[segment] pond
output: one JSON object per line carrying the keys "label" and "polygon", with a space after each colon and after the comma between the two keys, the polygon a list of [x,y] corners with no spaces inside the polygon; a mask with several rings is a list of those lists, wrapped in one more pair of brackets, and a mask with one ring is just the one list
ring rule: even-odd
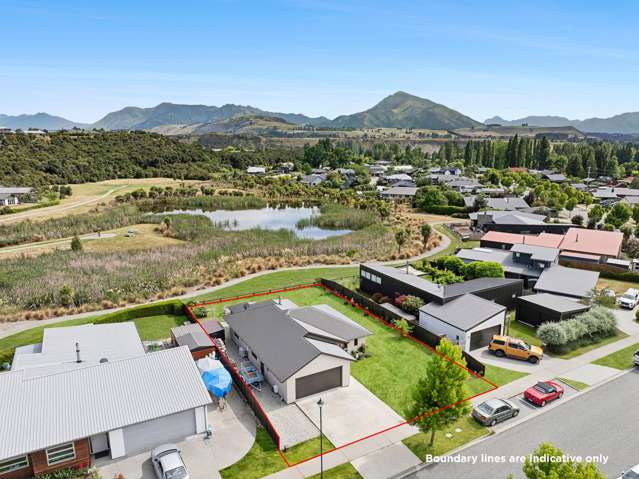
{"label": "pond", "polygon": [[298,222],[319,214],[319,208],[313,207],[285,207],[281,208],[268,207],[260,209],[205,211],[201,209],[177,210],[167,212],[163,214],[195,214],[207,216],[214,224],[227,230],[244,230],[258,228],[273,230],[285,229],[294,232],[299,238],[308,239],[320,239],[347,234],[352,231],[347,229],[326,229],[311,225],[300,228]]}

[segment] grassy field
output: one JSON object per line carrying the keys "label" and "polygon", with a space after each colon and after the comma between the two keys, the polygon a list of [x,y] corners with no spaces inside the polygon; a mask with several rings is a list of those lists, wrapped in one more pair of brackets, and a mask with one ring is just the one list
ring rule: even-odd
{"label": "grassy field", "polygon": [[[443,455],[469,442],[478,438],[489,434],[491,432],[487,428],[481,425],[470,416],[466,416],[443,430],[436,433],[435,443],[433,447],[429,447],[430,437],[430,433],[419,433],[407,438],[402,441],[414,454],[424,461],[427,454],[438,455]],[[446,436],[451,433],[451,437]]]}
{"label": "grassy field", "polygon": [[564,378],[558,378],[560,381],[565,383],[577,390],[577,391],[581,391],[589,387],[591,385],[582,382],[570,379]]}
{"label": "grassy field", "polygon": [[604,278],[600,278],[597,283],[596,288],[599,290],[608,288],[614,290],[616,295],[622,295],[627,289],[634,288],[639,288],[639,284],[635,282],[631,282]]}
{"label": "grassy field", "polygon": [[[367,315],[330,293],[319,288],[307,288],[299,290],[256,298],[255,301],[280,297],[289,299],[299,306],[326,304],[349,317],[373,333],[367,340],[366,352],[371,356],[359,360],[351,366],[351,373],[354,377],[399,414],[407,418],[406,412],[411,400],[412,391],[419,378],[423,376],[433,353],[419,343],[403,337],[380,321]],[[486,378],[499,385],[504,385],[527,374],[491,366],[487,366]],[[468,396],[486,391],[492,387],[477,377],[470,376],[467,381]],[[232,303],[210,305],[209,310],[215,317],[221,317],[224,306]]]}
{"label": "grassy field", "polygon": [[142,318],[138,318],[133,320],[140,336],[144,340],[151,341],[165,339],[170,337],[170,332],[171,328],[184,324],[187,320],[186,316],[180,315],[159,315],[155,316],[150,316]]}
{"label": "grassy field", "polygon": [[[82,243],[85,251],[90,252],[103,252],[126,251],[158,248],[168,246],[183,244],[183,241],[165,236],[158,232],[154,231],[157,225],[151,224],[139,224],[104,232],[110,234],[115,234],[116,236],[108,238],[82,240]],[[135,231],[134,235],[128,237],[126,236],[129,231]]]}
{"label": "grassy field", "polygon": [[639,350],[639,343],[637,343],[632,345],[599,359],[592,362],[594,364],[605,366],[621,370],[628,369],[633,367],[633,356],[635,351]]}
{"label": "grassy field", "polygon": [[[282,470],[287,467],[280,455],[274,442],[263,428],[257,427],[255,441],[247,454],[238,462],[220,471],[222,479],[258,479]],[[289,463],[294,463],[319,454],[320,438],[315,438],[297,445],[289,449],[285,454]],[[329,450],[335,448],[328,439],[324,437],[324,450]],[[337,478],[345,476],[333,476]]]}

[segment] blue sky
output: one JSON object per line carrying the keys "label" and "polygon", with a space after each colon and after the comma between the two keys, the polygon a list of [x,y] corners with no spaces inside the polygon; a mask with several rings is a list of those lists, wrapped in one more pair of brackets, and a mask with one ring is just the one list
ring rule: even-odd
{"label": "blue sky", "polygon": [[164,101],[216,105],[227,103],[248,104],[269,110],[333,117],[367,109],[386,95],[402,90],[448,105],[481,121],[496,114],[508,119],[533,114],[555,114],[579,119],[639,110],[639,2],[633,1],[439,1],[259,0],[153,1],[140,0],[99,2],[69,1],[0,0],[0,113],[15,114],[45,111],[77,121],[92,122],[111,111],[130,105],[149,107]]}

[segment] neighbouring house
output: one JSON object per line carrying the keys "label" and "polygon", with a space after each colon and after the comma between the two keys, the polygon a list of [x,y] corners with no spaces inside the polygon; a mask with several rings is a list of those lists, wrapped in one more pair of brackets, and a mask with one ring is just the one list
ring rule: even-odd
{"label": "neighbouring house", "polygon": [[558,264],[559,250],[555,248],[549,248],[524,244],[516,244],[509,250],[505,250],[482,247],[470,249],[462,249],[455,255],[467,263],[478,261],[487,262],[487,261],[499,263],[502,267],[507,278],[518,278],[524,280],[524,287],[528,288],[532,286],[544,270]]}
{"label": "neighbouring house", "polygon": [[134,337],[133,322],[104,325],[89,325],[66,328],[46,328],[42,344],[18,350],[11,371],[0,375],[0,479],[20,479],[36,476],[65,468],[90,465],[94,457],[118,458],[139,453],[166,442],[174,442],[207,430],[207,406],[212,401],[187,347],[181,347],[145,354],[138,336]]}
{"label": "neighbouring house", "polygon": [[252,175],[262,175],[266,173],[266,167],[262,166],[250,166],[246,168],[246,173]]}
{"label": "neighbouring house", "polygon": [[450,188],[458,191],[461,193],[472,192],[482,185],[474,179],[466,179],[460,178],[452,181],[446,181],[445,184]]}
{"label": "neighbouring house", "polygon": [[418,187],[402,187],[398,186],[396,187],[392,187],[382,191],[381,190],[379,194],[381,198],[393,201],[415,202],[414,201]]}
{"label": "neighbouring house", "polygon": [[20,202],[30,198],[33,194],[33,188],[29,187],[6,187],[0,185],[0,206],[14,206],[19,204]]}
{"label": "neighbouring house", "polygon": [[610,258],[615,258],[620,256],[623,239],[623,233],[616,231],[608,231],[578,228],[571,228],[565,235],[560,246],[561,254],[561,258],[568,259],[578,257],[574,255],[590,255],[593,261],[598,256],[598,262],[605,262]]}
{"label": "neighbouring house", "polygon": [[313,187],[321,185],[325,180],[326,182],[327,175],[325,174],[308,174],[310,175],[305,175],[300,182],[309,186]]}
{"label": "neighbouring house", "polygon": [[350,365],[355,360],[351,352],[364,347],[366,338],[372,333],[326,304],[307,307],[297,307],[294,303],[275,300],[256,303],[244,303],[233,307],[225,317],[230,329],[230,337],[240,351],[240,356],[249,360],[261,373],[276,393],[287,403],[334,388],[348,386],[350,382]]}
{"label": "neighbouring house", "polygon": [[442,304],[435,302],[428,303],[419,309],[419,325],[427,330],[440,336],[444,336],[460,346],[462,350],[468,352],[488,345],[493,335],[502,334],[504,325],[506,308],[496,303],[471,294],[466,294],[450,302]]}
{"label": "neighbouring house", "polygon": [[404,180],[400,180],[391,184],[390,187],[415,187],[417,186],[415,182],[414,181]]}
{"label": "neighbouring house", "polygon": [[516,316],[517,320],[532,326],[537,327],[546,322],[554,322],[569,319],[578,314],[588,311],[591,306],[572,299],[547,293],[542,293],[538,294],[517,297]]}
{"label": "neighbouring house", "polygon": [[542,178],[550,181],[556,183],[562,183],[566,181],[567,181],[567,177],[564,175],[560,173],[556,173],[546,170],[542,170],[538,172],[540,173]]}
{"label": "neighbouring house", "polygon": [[456,167],[433,167],[429,169],[429,173],[435,175],[443,175],[447,176],[451,175],[454,176],[458,176],[462,174],[462,170],[460,168]]}
{"label": "neighbouring house", "polygon": [[209,355],[215,351],[212,338],[217,338],[224,339],[224,328],[215,320],[209,320],[201,323],[202,325],[195,323],[188,323],[171,329],[171,334],[172,342],[177,346],[187,346],[191,352],[194,359],[199,359]]}
{"label": "neighbouring house", "polygon": [[593,193],[593,197],[600,200],[613,199],[630,199],[639,197],[639,189],[622,187],[615,187],[609,188],[605,187],[597,189]]}
{"label": "neighbouring house", "polygon": [[479,230],[508,232],[518,234],[536,234],[544,232],[558,234],[563,234],[575,225],[564,223],[545,223],[546,216],[537,214],[520,211],[493,211],[486,211],[470,213],[471,227]]}
{"label": "neighbouring house", "polygon": [[[485,198],[486,206],[489,210],[496,210],[509,211],[530,208],[523,198],[517,197],[505,197],[503,198]],[[464,203],[467,208],[473,208],[475,204],[476,195],[464,196]]]}
{"label": "neighbouring house", "polygon": [[533,288],[537,293],[548,293],[580,299],[585,299],[590,298],[599,278],[599,272],[565,267],[557,265],[543,271]]}
{"label": "neighbouring house", "polygon": [[548,233],[541,233],[537,235],[527,235],[510,233],[495,231],[489,231],[484,234],[480,240],[480,246],[490,248],[505,249],[510,250],[514,244],[526,244],[536,246],[541,246],[551,248],[559,248],[564,237],[563,235]]}
{"label": "neighbouring house", "polygon": [[404,173],[395,173],[393,174],[389,174],[384,176],[383,178],[386,183],[391,184],[398,181],[412,181],[412,177],[408,174]]}
{"label": "neighbouring house", "polygon": [[17,196],[11,194],[1,193],[0,194],[0,206],[14,206],[19,204],[19,200]]}

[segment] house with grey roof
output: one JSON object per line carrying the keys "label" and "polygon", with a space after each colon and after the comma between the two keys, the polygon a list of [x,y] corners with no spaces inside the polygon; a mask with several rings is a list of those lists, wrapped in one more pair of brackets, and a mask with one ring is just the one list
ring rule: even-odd
{"label": "house with grey roof", "polygon": [[498,335],[502,333],[505,319],[506,308],[496,303],[471,294],[466,294],[451,302],[442,304],[435,302],[428,303],[419,309],[419,325],[431,332],[449,339],[460,346],[462,350],[468,352],[487,345],[490,341],[493,335]]}
{"label": "house with grey roof", "polygon": [[413,202],[415,198],[418,187],[413,187],[395,186],[382,191],[379,194],[381,198],[390,200],[395,201],[402,201]]}
{"label": "house with grey roof", "polygon": [[45,329],[43,343],[17,351],[12,369],[0,376],[0,478],[23,479],[71,467],[90,465],[95,457],[119,458],[140,453],[167,442],[176,442],[205,431],[208,426],[207,407],[211,399],[188,348],[181,347],[145,354],[138,336],[133,337],[132,322]]}
{"label": "house with grey roof", "polygon": [[[530,208],[523,198],[517,197],[505,197],[503,198],[485,198],[487,208],[491,210],[498,210],[509,211]],[[465,207],[470,208],[474,207],[476,196],[474,195],[464,196]]]}
{"label": "house with grey roof", "polygon": [[355,359],[352,352],[365,346],[365,341],[370,332],[349,318],[327,305],[317,305],[306,307],[298,307],[290,301],[284,303],[278,300],[236,306],[224,318],[230,329],[231,339],[239,349],[240,356],[250,361],[258,369],[274,390],[287,403],[330,389],[350,385],[350,365]]}
{"label": "house with grey roof", "polygon": [[590,298],[599,278],[599,272],[565,267],[557,265],[545,270],[540,276],[533,289],[537,292],[542,293],[549,293],[557,295],[580,299]]}

